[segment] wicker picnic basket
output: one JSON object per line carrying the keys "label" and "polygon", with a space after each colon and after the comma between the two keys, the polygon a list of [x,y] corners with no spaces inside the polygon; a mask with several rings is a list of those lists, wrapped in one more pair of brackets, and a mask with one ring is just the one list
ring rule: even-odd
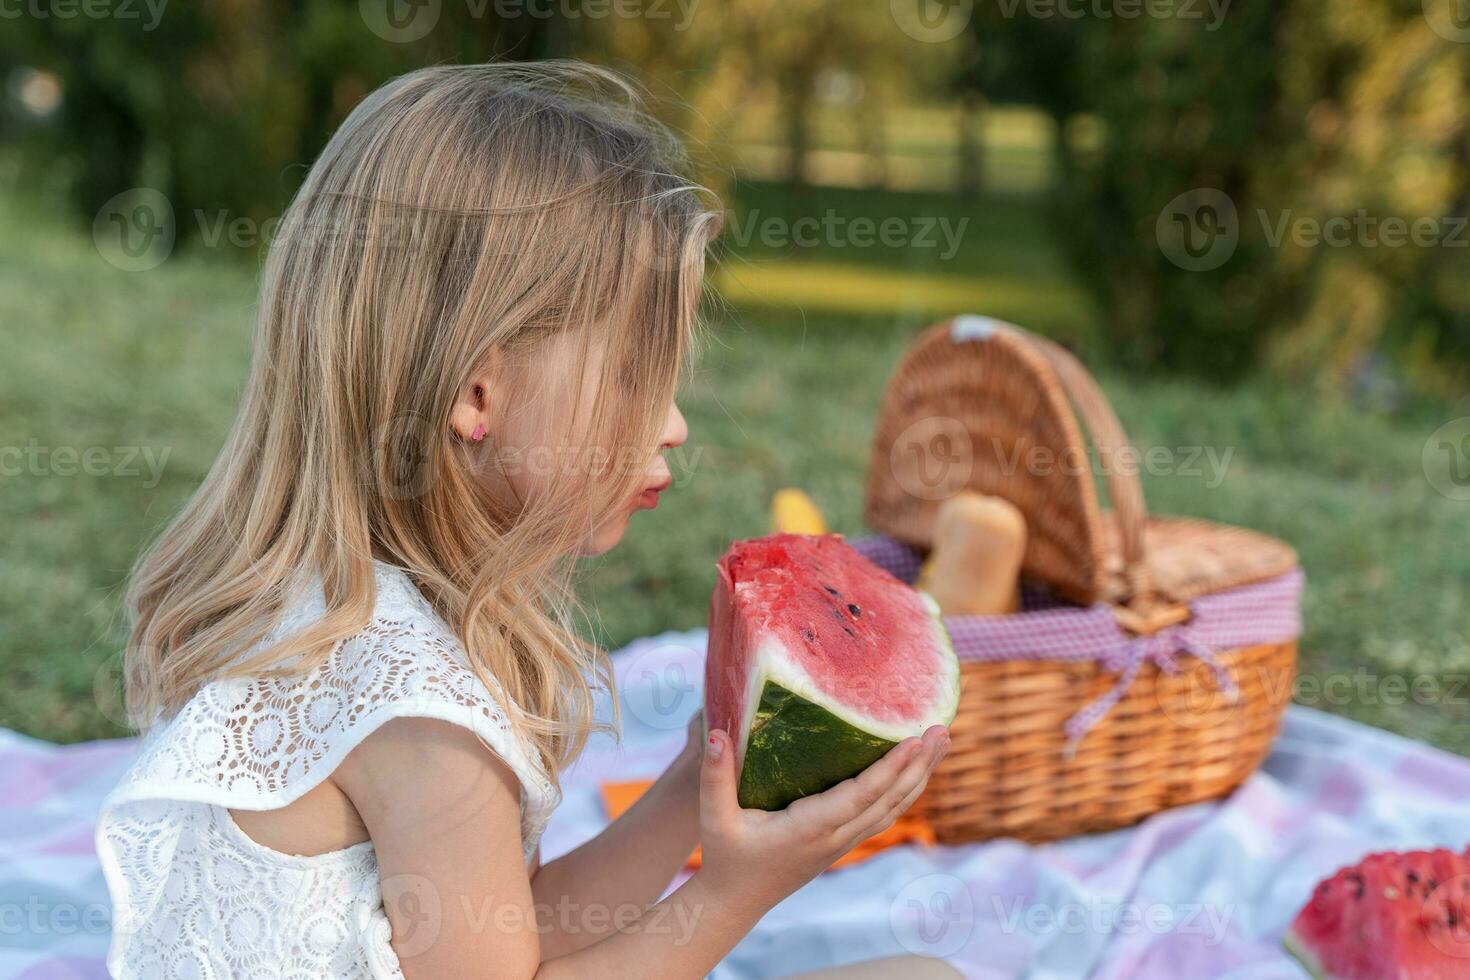
{"label": "wicker picnic basket", "polygon": [[[886,388],[876,432],[865,510],[868,525],[917,558],[928,549],[935,510],[943,498],[966,488],[1009,499],[1020,508],[1029,526],[1022,578],[1063,602],[1005,617],[951,617],[948,624],[962,658],[963,691],[949,753],[932,776],[922,806],[940,841],[953,843],[1004,836],[1038,841],[1126,826],[1163,809],[1226,795],[1262,762],[1291,694],[1295,675],[1301,579],[1293,549],[1260,533],[1191,519],[1149,518],[1126,436],[1109,403],[1086,369],[1066,349],[1017,327],[981,317],[960,317],[927,330],[908,351]],[[987,658],[995,628],[1033,646],[1036,656]],[[1189,633],[1195,618],[1217,645],[1212,650]],[[1051,641],[1069,635],[1074,649],[1054,658]],[[1111,507],[1102,507],[1097,478],[1099,469]]]}

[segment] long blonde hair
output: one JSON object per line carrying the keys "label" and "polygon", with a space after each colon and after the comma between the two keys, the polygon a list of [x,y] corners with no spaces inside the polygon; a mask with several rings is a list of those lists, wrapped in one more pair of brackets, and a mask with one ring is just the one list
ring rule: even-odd
{"label": "long blonde hair", "polygon": [[[624,504],[652,458],[697,319],[706,247],[720,224],[685,177],[679,144],[648,117],[634,88],[609,71],[564,62],[437,67],[402,76],[369,95],[333,136],[285,214],[265,265],[251,371],[233,429],[203,485],[134,569],[128,597],[133,629],[124,662],[129,714],[140,728],[177,710],[203,683],[226,677],[309,669],[369,622],[374,602],[373,558],[402,567],[461,639],[473,670],[507,694],[513,722],[554,774],[576,755],[592,725],[593,688],[612,684],[606,658],[578,637],[568,558],[583,538]],[[586,445],[550,448],[579,465],[552,465],[545,492],[512,504],[485,488],[483,446],[463,443],[448,425],[457,394],[494,357],[508,359],[532,385],[538,351],[551,338],[575,339],[584,364],[602,364],[565,394],[577,406],[587,383]],[[266,643],[288,604],[310,578],[319,578],[328,613],[295,637]]]}

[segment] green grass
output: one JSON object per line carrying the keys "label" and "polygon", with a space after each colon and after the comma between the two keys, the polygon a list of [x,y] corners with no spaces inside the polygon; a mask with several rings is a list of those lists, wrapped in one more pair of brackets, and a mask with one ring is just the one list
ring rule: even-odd
{"label": "green grass", "polygon": [[[678,487],[655,512],[639,515],[625,544],[586,568],[585,584],[602,640],[614,647],[638,635],[702,625],[715,559],[732,538],[765,532],[769,494],[784,484],[807,488],[840,531],[861,534],[860,503],[872,425],[885,377],[915,331],[940,314],[965,306],[1002,315],[1066,339],[1106,360],[1083,296],[1065,274],[1040,228],[1033,200],[1015,195],[964,202],[940,195],[813,190],[800,200],[769,184],[739,187],[736,211],[768,214],[971,218],[958,253],[945,261],[932,250],[825,244],[809,249],[749,243],[726,258],[717,276],[729,300],[681,400],[694,435],[672,462]],[[189,495],[220,445],[246,368],[255,276],[248,263],[180,253],[149,274],[120,273],[101,261],[83,227],[1,200],[0,219],[15,232],[0,239],[0,413],[3,447],[102,447],[114,468],[131,446],[169,452],[160,481],[117,473],[0,475],[0,524],[7,538],[0,570],[0,725],[62,742],[119,733],[110,696],[121,634],[119,592],[133,557]],[[1280,535],[1298,547],[1310,577],[1303,668],[1312,676],[1346,678],[1346,699],[1308,694],[1308,702],[1470,754],[1470,690],[1450,690],[1470,669],[1462,596],[1470,586],[1470,504],[1449,501],[1429,487],[1419,462],[1424,440],[1441,419],[1374,415],[1316,403],[1302,393],[1259,383],[1224,392],[1181,381],[1129,378],[1103,371],[1103,383],[1139,446],[1206,447],[1233,454],[1224,476],[1159,473],[1144,478],[1152,509],[1246,524]],[[1430,678],[1441,685],[1429,704],[1395,704],[1391,686],[1354,680],[1360,668],[1371,677]]]}
{"label": "green grass", "polygon": [[[891,108],[881,120],[889,179],[904,187],[953,187],[957,170],[955,148],[960,120],[954,107],[910,105]],[[1046,115],[1024,106],[996,106],[987,111],[975,130],[984,145],[982,168],[984,182],[990,190],[1034,193],[1047,187],[1053,174],[1049,149],[1054,136],[1053,125]],[[810,137],[812,152],[806,166],[819,184],[841,184],[860,179],[868,172],[857,111],[823,105],[812,115]],[[733,133],[738,167],[743,174],[771,177],[787,172],[783,123],[776,103],[758,100],[743,107]]]}

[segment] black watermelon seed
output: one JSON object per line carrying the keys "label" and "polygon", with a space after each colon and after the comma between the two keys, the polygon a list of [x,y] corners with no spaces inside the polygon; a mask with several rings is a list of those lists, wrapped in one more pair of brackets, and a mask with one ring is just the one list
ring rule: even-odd
{"label": "black watermelon seed", "polygon": [[849,603],[847,607],[850,613],[855,617],[861,616],[861,609],[856,603]]}

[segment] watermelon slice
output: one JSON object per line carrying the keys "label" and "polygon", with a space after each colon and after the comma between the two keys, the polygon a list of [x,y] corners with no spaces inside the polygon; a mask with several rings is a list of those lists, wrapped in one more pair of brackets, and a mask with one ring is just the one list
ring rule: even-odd
{"label": "watermelon slice", "polygon": [[740,774],[738,796],[742,807],[776,810],[858,774],[903,739],[954,719],[959,695],[959,665],[935,603],[862,557],[836,535],[779,534],[734,544],[718,564],[718,579],[711,599],[709,651],[706,664],[706,717],[710,727],[726,729],[734,742]]}
{"label": "watermelon slice", "polygon": [[1442,849],[1401,853],[1374,853],[1355,866],[1344,868],[1320,883],[1284,938],[1284,945],[1319,980],[1447,980],[1470,977],[1470,849],[1464,855]]}

